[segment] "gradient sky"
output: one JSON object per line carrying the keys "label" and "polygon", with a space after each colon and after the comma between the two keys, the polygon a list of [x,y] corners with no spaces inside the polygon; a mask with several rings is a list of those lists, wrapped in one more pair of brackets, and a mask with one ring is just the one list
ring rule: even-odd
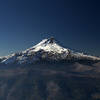
{"label": "gradient sky", "polygon": [[8,54],[19,51],[24,50],[36,44],[42,40],[42,39],[53,36],[58,40],[66,47],[67,47],[80,51],[94,55],[96,55],[100,56],[100,4],[99,0],[0,0],[0,56],[8,55]]}

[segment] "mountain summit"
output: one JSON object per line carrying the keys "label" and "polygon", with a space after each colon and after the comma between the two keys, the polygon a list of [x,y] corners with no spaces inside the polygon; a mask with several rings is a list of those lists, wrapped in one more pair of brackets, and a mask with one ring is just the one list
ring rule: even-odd
{"label": "mountain summit", "polygon": [[54,60],[52,61],[56,60],[54,61],[65,60],[85,60],[83,59],[88,60],[96,61],[100,60],[100,58],[98,57],[88,55],[82,54],[84,53],[74,52],[74,51],[67,48],[65,48],[59,45],[56,40],[52,37],[51,38],[45,39],[41,41],[41,42],[34,46],[24,51],[17,53],[16,53],[3,57],[0,58],[0,63],[8,64],[15,63],[19,64],[28,63],[32,63],[36,61],[38,61],[42,59],[48,60],[49,61]]}
{"label": "mountain summit", "polygon": [[27,53],[36,52],[42,50],[46,51],[47,52],[59,53],[63,53],[64,52],[68,53],[68,49],[61,47],[54,38],[47,38],[49,39],[45,39],[43,40],[39,43],[31,48],[30,48],[23,52],[29,52]]}

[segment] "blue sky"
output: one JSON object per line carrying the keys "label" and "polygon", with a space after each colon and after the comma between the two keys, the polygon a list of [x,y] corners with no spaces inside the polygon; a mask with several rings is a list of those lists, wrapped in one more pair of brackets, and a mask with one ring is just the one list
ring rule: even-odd
{"label": "blue sky", "polygon": [[77,50],[89,53],[89,54],[96,55],[100,56],[100,4],[99,0],[1,0],[0,3],[0,56],[8,55],[8,54],[19,51],[24,50],[34,45],[43,39],[49,37],[53,36],[58,40],[66,47],[68,47]]}

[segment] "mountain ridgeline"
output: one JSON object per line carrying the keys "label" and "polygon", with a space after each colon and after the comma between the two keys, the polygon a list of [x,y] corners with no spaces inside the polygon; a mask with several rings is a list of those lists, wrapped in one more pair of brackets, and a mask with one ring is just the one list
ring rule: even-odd
{"label": "mountain ridgeline", "polygon": [[36,45],[24,51],[6,56],[2,57],[0,57],[0,100],[99,100],[100,98],[100,58],[98,57],[83,54],[83,53],[76,52],[67,48],[64,48],[61,46],[59,44],[54,38],[48,38],[50,39],[45,39]]}
{"label": "mountain ridgeline", "polygon": [[88,55],[82,54],[84,53],[74,52],[74,51],[67,48],[64,48],[62,47],[58,44],[57,43],[54,38],[48,38],[50,39],[45,39],[41,41],[41,42],[34,46],[24,51],[17,53],[16,53],[3,57],[0,58],[0,62],[3,64],[14,64],[12,63],[21,64],[26,64],[30,63],[30,64],[35,62],[38,61],[44,60],[51,61],[60,61],[64,60],[65,61],[69,61],[69,60],[71,61],[76,60],[74,61],[83,60],[96,61],[100,61],[100,58],[98,57],[96,57]]}

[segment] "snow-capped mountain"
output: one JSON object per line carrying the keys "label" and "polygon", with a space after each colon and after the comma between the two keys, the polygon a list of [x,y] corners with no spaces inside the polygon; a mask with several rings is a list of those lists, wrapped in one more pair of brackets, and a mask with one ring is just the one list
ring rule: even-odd
{"label": "snow-capped mountain", "polygon": [[1,57],[0,58],[0,63],[8,64],[11,63],[16,63],[20,64],[25,63],[32,63],[39,60],[43,59],[50,60],[57,60],[55,61],[62,60],[71,60],[75,59],[82,60],[82,59],[93,60],[93,61],[96,60],[100,60],[100,58],[98,57],[87,55],[86,55],[82,53],[74,52],[74,51],[67,48],[65,48],[61,46],[56,42],[54,38],[47,38],[49,39],[45,39],[41,41],[41,42],[34,46],[24,51],[17,53],[12,54],[7,56]]}

